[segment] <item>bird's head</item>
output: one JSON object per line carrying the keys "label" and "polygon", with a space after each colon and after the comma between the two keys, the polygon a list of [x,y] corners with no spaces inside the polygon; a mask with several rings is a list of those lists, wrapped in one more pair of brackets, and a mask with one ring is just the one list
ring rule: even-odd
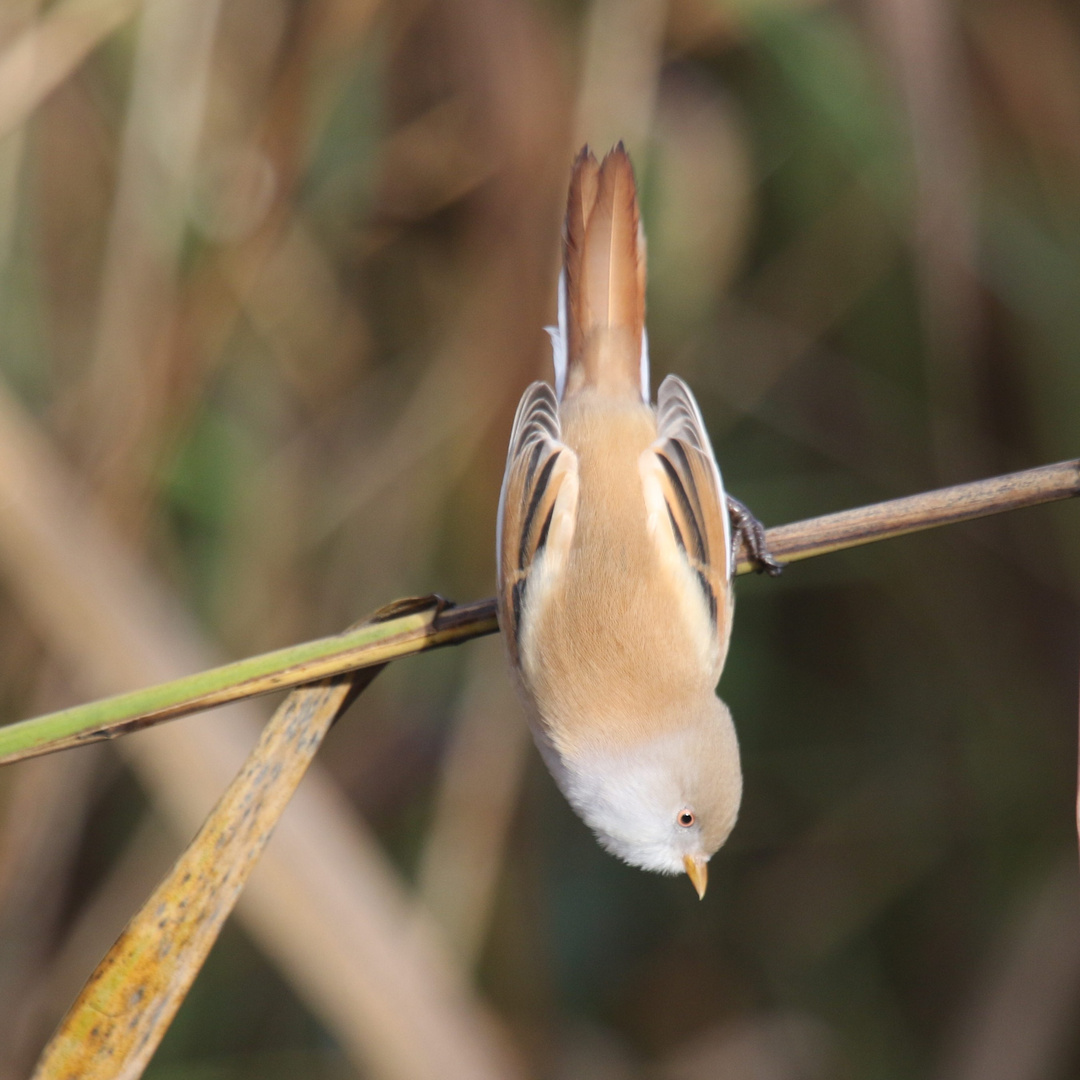
{"label": "bird's head", "polygon": [[617,753],[599,750],[579,758],[564,779],[568,799],[606,849],[631,865],[666,874],[687,872],[700,897],[705,893],[708,860],[726,840],[734,825],[741,799],[742,781],[736,736],[728,708],[711,693],[707,701],[690,710],[677,728]]}

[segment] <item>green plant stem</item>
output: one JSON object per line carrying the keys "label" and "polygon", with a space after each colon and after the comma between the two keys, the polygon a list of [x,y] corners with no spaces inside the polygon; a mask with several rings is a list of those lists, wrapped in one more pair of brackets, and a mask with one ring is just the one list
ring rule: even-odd
{"label": "green plant stem", "polygon": [[[456,606],[435,596],[396,602],[374,614],[367,622],[342,634],[307,642],[208,670],[173,681],[0,727],[0,764],[122,735],[160,722],[233,701],[301,685],[420,652],[494,633],[498,630],[494,598]],[[765,532],[769,550],[779,562],[786,563],[932,528],[1080,495],[1080,458],[773,528]],[[739,574],[754,568],[745,557],[739,558]]]}

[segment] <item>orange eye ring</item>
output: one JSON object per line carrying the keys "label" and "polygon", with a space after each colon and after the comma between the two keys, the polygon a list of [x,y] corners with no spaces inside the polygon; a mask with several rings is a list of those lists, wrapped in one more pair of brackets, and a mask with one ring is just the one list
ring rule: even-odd
{"label": "orange eye ring", "polygon": [[693,812],[688,809],[682,809],[677,816],[677,821],[681,828],[689,828],[695,824],[696,818]]}

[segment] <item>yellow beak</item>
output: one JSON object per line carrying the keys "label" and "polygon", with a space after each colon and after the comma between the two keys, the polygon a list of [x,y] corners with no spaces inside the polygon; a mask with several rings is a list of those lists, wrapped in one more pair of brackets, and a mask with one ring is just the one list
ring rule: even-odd
{"label": "yellow beak", "polygon": [[686,855],[683,860],[686,872],[697,892],[700,900],[704,897],[707,885],[707,861],[690,855]]}

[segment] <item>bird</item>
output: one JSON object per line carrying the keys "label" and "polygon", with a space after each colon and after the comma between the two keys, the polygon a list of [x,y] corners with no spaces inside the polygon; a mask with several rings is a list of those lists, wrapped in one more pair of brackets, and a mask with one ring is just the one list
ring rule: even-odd
{"label": "bird", "polygon": [[565,218],[557,327],[550,327],[555,383],[533,382],[521,396],[511,433],[497,520],[497,610],[512,670],[539,751],[566,799],[609,852],[634,866],[664,874],[687,873],[700,898],[706,893],[708,861],[728,838],[740,809],[742,780],[738,742],[730,711],[714,692],[728,652],[734,604],[735,543],[742,536],[760,569],[777,572],[757,520],[725,491],[699,407],[687,383],[668,374],[651,404],[645,309],[645,250],[632,163],[621,141],[599,162],[586,145],[573,162]]}

